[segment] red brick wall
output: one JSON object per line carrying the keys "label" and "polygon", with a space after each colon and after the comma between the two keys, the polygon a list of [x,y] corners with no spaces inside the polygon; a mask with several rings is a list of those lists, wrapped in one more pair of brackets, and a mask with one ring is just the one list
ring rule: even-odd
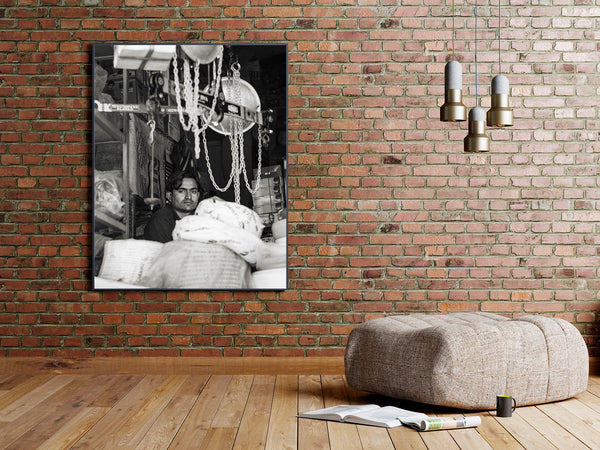
{"label": "red brick wall", "polygon": [[[582,331],[594,355],[600,354],[598,339],[600,268],[599,106],[600,90],[599,8],[593,0],[529,6],[530,2],[516,1],[504,9],[503,71],[510,76],[515,127],[489,131],[493,143],[490,154],[463,154],[464,125],[440,123],[438,109],[443,93],[443,66],[449,54],[451,2],[367,0],[262,0],[0,0],[0,215],[0,354],[71,356],[138,355],[342,355],[347,334],[355,324],[380,315],[410,312],[492,311],[507,314],[542,313],[566,318]],[[167,293],[90,292],[91,211],[90,43],[118,41],[242,41],[287,42],[289,46],[290,290],[282,293],[175,292]],[[489,80],[497,72],[496,7],[479,2],[479,91],[484,109],[489,105]],[[465,104],[474,106],[473,2],[456,2],[456,55],[464,64]]]}

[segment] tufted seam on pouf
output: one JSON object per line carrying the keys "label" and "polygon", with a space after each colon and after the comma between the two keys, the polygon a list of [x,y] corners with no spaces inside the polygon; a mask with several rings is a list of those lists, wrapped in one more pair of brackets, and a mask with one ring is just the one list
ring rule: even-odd
{"label": "tufted seam on pouf", "polygon": [[[544,335],[547,343],[548,363],[547,401],[552,401],[570,397],[578,393],[577,386],[572,383],[583,375],[587,381],[589,368],[587,357],[587,351],[582,355],[581,347],[576,345],[581,336],[574,326],[563,319],[529,315],[514,319],[535,324]],[[573,377],[571,373],[581,367],[585,367],[585,371],[580,372],[580,377]]]}

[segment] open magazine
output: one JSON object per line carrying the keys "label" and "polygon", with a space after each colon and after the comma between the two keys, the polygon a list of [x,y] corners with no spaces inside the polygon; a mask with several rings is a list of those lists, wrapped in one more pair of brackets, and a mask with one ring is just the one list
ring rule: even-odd
{"label": "open magazine", "polygon": [[471,416],[467,417],[463,416],[457,417],[429,417],[419,420],[414,420],[410,418],[402,421],[402,425],[406,425],[419,431],[427,431],[445,429],[457,428],[476,427],[481,425],[481,417],[477,416]]}
{"label": "open magazine", "polygon": [[340,405],[299,414],[297,417],[304,418],[327,420],[382,427],[394,427],[405,425],[420,431],[456,428],[475,427],[481,424],[481,418],[477,416],[448,418],[430,417],[422,413],[415,412],[391,406],[380,407],[374,404],[366,405]]}

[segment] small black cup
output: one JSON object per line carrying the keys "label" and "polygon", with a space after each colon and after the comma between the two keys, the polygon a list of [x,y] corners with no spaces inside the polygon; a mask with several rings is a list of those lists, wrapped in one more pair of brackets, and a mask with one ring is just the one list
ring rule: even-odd
{"label": "small black cup", "polygon": [[497,395],[497,417],[511,417],[516,408],[516,400],[509,395]]}

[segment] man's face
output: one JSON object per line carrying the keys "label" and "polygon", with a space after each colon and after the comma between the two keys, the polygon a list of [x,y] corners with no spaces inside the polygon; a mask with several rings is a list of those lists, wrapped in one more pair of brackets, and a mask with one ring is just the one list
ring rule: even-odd
{"label": "man's face", "polygon": [[184,217],[193,213],[198,204],[200,195],[197,183],[193,178],[184,178],[180,187],[167,194],[170,194],[171,203],[173,208],[180,217]]}

